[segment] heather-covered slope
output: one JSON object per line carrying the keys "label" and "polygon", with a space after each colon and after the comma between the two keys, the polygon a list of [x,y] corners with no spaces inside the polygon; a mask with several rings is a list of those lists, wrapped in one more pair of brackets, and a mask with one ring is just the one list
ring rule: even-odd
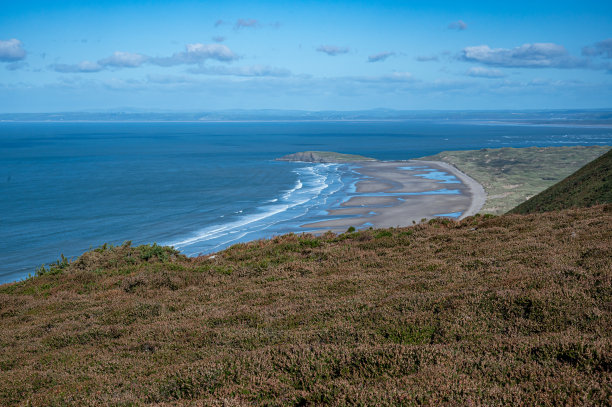
{"label": "heather-covered slope", "polygon": [[511,210],[510,213],[532,213],[564,209],[572,207],[584,207],[606,203],[612,203],[612,149],[602,156],[587,164],[571,175]]}
{"label": "heather-covered slope", "polygon": [[410,228],[365,231],[319,237],[291,235],[234,246],[213,256],[191,260],[160,246],[104,247],[85,254],[72,264],[62,261],[28,281],[0,286],[0,405],[129,405],[133,404],[304,405],[311,404],[424,405],[609,405],[612,395],[612,205],[530,215],[467,218],[458,223],[440,219]]}

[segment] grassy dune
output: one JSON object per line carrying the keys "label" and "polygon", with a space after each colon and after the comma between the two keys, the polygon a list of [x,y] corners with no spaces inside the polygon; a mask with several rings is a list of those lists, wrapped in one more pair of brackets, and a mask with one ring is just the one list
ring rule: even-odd
{"label": "grassy dune", "polygon": [[461,151],[446,151],[422,159],[444,161],[450,163],[482,184],[488,196],[481,213],[501,214],[506,212],[567,177],[586,164],[610,150],[610,146],[576,146],[574,147],[539,147],[488,149]]}
{"label": "grassy dune", "polygon": [[290,405],[330,404],[396,405],[609,405],[612,395],[612,205],[532,215],[476,216],[457,222],[437,220],[410,228],[365,231],[317,237],[292,235],[237,245],[210,257],[188,259],[169,248],[150,246],[103,247],[87,253],[72,263],[63,260],[23,282],[0,286],[0,405],[139,405],[143,404]]}

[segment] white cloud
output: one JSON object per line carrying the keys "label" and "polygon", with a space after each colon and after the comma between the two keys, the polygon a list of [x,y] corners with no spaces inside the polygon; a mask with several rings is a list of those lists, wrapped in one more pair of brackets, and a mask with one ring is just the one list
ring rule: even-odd
{"label": "white cloud", "polygon": [[492,69],[481,67],[472,67],[465,73],[469,76],[473,77],[494,78],[500,78],[506,76],[504,73],[497,69]]}
{"label": "white cloud", "polygon": [[349,48],[347,47],[341,47],[330,45],[322,45],[317,48],[317,52],[322,52],[328,54],[326,55],[334,56],[347,53],[349,52]]}
{"label": "white cloud", "polygon": [[0,62],[12,62],[19,61],[25,59],[27,54],[25,50],[21,41],[16,39],[11,39],[4,41],[0,39]]}
{"label": "white cloud", "polygon": [[206,44],[197,43],[193,44],[187,44],[184,52],[175,53],[169,57],[161,57],[153,58],[143,54],[117,51],[107,58],[102,59],[97,62],[83,61],[78,64],[56,64],[48,66],[53,70],[63,73],[85,73],[98,72],[104,69],[111,68],[135,68],[147,63],[165,67],[187,64],[200,64],[210,59],[222,62],[230,62],[240,58],[226,46],[221,44]]}
{"label": "white cloud", "polygon": [[463,48],[461,59],[468,61],[478,62],[487,65],[510,67],[543,68],[572,68],[587,67],[586,61],[570,56],[567,51],[563,46],[552,43],[536,43],[532,44],[525,44],[521,46],[510,49],[500,48],[493,49],[486,45],[474,46]]}
{"label": "white cloud", "polygon": [[210,59],[216,60],[222,62],[230,62],[239,58],[236,54],[231,51],[227,46],[220,44],[207,44],[195,43],[195,44],[186,44],[186,51],[173,54],[171,57],[154,58],[150,58],[148,62],[161,66],[171,66],[185,64],[198,64]]}

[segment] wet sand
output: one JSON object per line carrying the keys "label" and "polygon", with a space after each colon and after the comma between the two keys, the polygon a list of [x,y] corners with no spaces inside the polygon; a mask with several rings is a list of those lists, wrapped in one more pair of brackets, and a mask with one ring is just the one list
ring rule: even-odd
{"label": "wet sand", "polygon": [[[365,178],[356,183],[355,193],[349,193],[349,199],[341,203],[328,211],[328,220],[306,224],[301,227],[321,232],[330,230],[336,233],[344,232],[351,226],[358,228],[369,227],[380,228],[406,226],[442,215],[457,219],[476,214],[484,204],[486,197],[483,187],[477,182],[451,165],[444,162],[411,160],[409,161],[377,162],[358,163],[356,171]],[[441,179],[427,179],[422,176],[433,177],[438,175]],[[453,176],[449,178],[440,173]]]}

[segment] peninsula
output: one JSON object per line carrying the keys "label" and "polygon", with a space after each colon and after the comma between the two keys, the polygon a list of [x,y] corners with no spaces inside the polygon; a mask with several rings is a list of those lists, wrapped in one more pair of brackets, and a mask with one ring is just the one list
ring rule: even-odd
{"label": "peninsula", "polygon": [[324,163],[339,163],[362,162],[377,161],[376,159],[352,154],[347,154],[325,151],[306,151],[287,155],[276,159],[278,161],[294,161],[301,162]]}

